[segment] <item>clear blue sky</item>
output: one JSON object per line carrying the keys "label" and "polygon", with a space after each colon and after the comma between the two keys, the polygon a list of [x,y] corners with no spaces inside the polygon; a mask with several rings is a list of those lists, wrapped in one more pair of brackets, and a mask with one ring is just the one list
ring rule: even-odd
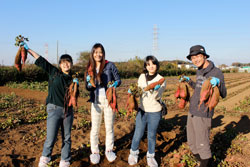
{"label": "clear blue sky", "polygon": [[[28,43],[30,48],[42,55],[45,55],[45,44],[48,43],[48,60],[53,63],[56,63],[56,45],[58,39],[59,43],[59,55],[68,52],[76,62],[80,52],[90,50],[94,43],[99,42],[104,45],[106,52],[106,58],[111,61],[125,61],[136,56],[143,58],[149,54],[152,54],[153,32],[153,28],[156,23],[159,29],[158,49],[159,47],[157,58],[160,60],[186,60],[186,56],[189,52],[189,48],[193,45],[200,44],[205,46],[207,53],[216,65],[223,64],[231,65],[232,62],[250,63],[250,1],[248,0],[180,0],[97,0],[93,1],[81,0],[16,0],[1,0],[0,5],[0,19],[1,23],[0,30],[0,64],[9,65],[13,65],[15,56],[17,49],[14,45],[16,36],[21,34],[30,39]],[[32,63],[34,58],[29,58]]]}

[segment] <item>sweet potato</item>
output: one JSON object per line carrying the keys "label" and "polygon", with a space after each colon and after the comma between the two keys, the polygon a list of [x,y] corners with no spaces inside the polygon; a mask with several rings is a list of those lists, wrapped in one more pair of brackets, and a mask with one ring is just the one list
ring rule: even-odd
{"label": "sweet potato", "polygon": [[90,75],[90,81],[89,81],[93,87],[96,87],[94,78],[94,74],[93,70],[91,66],[89,66],[88,71],[88,75]]}
{"label": "sweet potato", "polygon": [[70,106],[74,103],[70,100],[73,99],[70,97],[73,97],[73,93],[74,83],[72,82],[69,87],[68,92],[68,97],[69,101],[68,106]]}
{"label": "sweet potato", "polygon": [[113,91],[112,89],[112,99],[111,108],[112,108],[114,112],[118,112],[117,103],[116,91],[114,87],[112,87]]}
{"label": "sweet potato", "polygon": [[178,83],[176,91],[174,95],[176,98],[176,99],[180,97],[180,85]]}
{"label": "sweet potato", "polygon": [[154,88],[156,85],[160,85],[164,83],[165,79],[166,78],[163,78],[158,81],[150,84],[146,87],[145,86],[144,91],[146,91],[154,89]]}
{"label": "sweet potato", "polygon": [[187,92],[188,94],[187,90],[188,92],[187,88],[188,90],[186,83],[182,82],[181,82],[179,86],[180,88],[180,96],[182,99],[186,99],[187,97]]}
{"label": "sweet potato", "polygon": [[181,109],[184,109],[186,104],[186,103],[185,99],[182,99],[182,97],[179,101],[178,107]]}
{"label": "sweet potato", "polygon": [[214,107],[218,104],[219,100],[220,94],[218,87],[217,86],[213,88],[213,92],[210,100],[209,101],[208,106],[210,112],[213,108],[216,108]]}
{"label": "sweet potato", "polygon": [[26,61],[27,57],[27,51],[26,50],[22,45],[21,50],[21,56],[23,64],[24,65]]}
{"label": "sweet potato", "polygon": [[210,95],[210,93],[212,86],[210,82],[210,79],[207,79],[207,81],[206,79],[202,85],[202,87],[200,93],[200,102],[198,107],[200,108],[200,106],[202,103],[207,101]]}
{"label": "sweet potato", "polygon": [[108,102],[109,105],[112,101],[113,95],[113,91],[112,87],[109,87],[106,92],[106,95]]}
{"label": "sweet potato", "polygon": [[118,112],[117,102],[116,91],[114,87],[109,87],[106,92],[106,96],[108,101],[109,106],[111,107],[114,112]]}
{"label": "sweet potato", "polygon": [[79,95],[79,91],[77,83],[73,82],[72,82],[69,87],[68,92],[68,97],[69,101],[68,104],[69,108],[71,106],[73,106],[74,110],[77,110],[77,100]]}
{"label": "sweet potato", "polygon": [[185,108],[185,106],[189,100],[190,98],[190,94],[188,86],[186,82],[180,82],[177,86],[177,90],[175,94],[176,99],[176,103],[179,102],[178,105],[179,108],[181,109]]}
{"label": "sweet potato", "polygon": [[127,117],[131,112],[132,114],[133,110],[137,110],[138,108],[138,106],[135,95],[128,93],[127,103],[127,107],[126,105],[128,111],[127,113]]}
{"label": "sweet potato", "polygon": [[18,51],[15,58],[15,66],[19,72],[20,71],[22,70],[21,57],[21,47],[19,47]]}

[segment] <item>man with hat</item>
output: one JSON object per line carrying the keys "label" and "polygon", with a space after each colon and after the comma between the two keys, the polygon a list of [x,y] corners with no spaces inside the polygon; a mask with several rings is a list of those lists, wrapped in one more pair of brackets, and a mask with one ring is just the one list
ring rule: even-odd
{"label": "man with hat", "polygon": [[217,86],[219,89],[221,98],[226,98],[227,92],[224,80],[224,76],[220,69],[216,67],[213,62],[206,59],[210,57],[206,52],[204,47],[200,45],[195,45],[190,48],[190,52],[186,59],[191,60],[194,65],[198,67],[196,74],[196,82],[192,81],[189,77],[183,76],[180,80],[185,79],[194,90],[194,92],[190,100],[189,111],[187,121],[187,141],[191,151],[199,162],[199,167],[207,167],[212,156],[211,154],[209,138],[210,135],[211,123],[214,112],[214,109],[210,110],[203,102],[199,108],[200,98],[200,93],[203,82],[207,79],[211,77],[210,83],[213,87]]}

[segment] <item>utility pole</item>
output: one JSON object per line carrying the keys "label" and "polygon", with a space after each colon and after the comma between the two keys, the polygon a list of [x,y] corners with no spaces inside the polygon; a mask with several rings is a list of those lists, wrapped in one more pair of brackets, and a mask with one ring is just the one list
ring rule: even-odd
{"label": "utility pole", "polygon": [[159,30],[157,26],[157,24],[155,24],[153,30],[153,43],[152,52],[155,57],[159,56],[158,55],[158,30]]}

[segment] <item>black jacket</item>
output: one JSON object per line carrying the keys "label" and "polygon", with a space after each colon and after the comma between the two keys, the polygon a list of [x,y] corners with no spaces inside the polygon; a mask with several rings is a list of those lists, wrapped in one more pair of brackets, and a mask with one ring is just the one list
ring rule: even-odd
{"label": "black jacket", "polygon": [[48,95],[46,99],[46,104],[50,103],[54,104],[58,106],[64,107],[64,99],[66,91],[70,84],[72,80],[72,76],[70,75],[65,74],[62,72],[57,68],[51,64],[45,59],[41,56],[35,61],[35,64],[40,67],[47,72],[49,76],[48,87]]}
{"label": "black jacket", "polygon": [[[207,68],[203,69],[198,69],[196,75],[196,82],[194,82],[191,80],[190,79],[189,84],[194,90],[194,92],[191,98],[190,103],[189,112],[193,115],[197,116],[202,117],[212,118],[214,113],[214,109],[210,111],[209,111],[208,107],[206,107],[204,103],[200,106],[200,109],[198,109],[198,106],[200,102],[200,93],[202,85],[203,82],[210,77],[215,77],[219,79],[220,79],[220,86],[218,87],[220,92],[220,96],[223,98],[225,98],[227,94],[227,90],[226,89],[224,80],[224,76],[222,72],[219,68],[215,67],[213,62],[209,60],[209,64]],[[204,110],[208,109],[207,110],[207,111]]]}

